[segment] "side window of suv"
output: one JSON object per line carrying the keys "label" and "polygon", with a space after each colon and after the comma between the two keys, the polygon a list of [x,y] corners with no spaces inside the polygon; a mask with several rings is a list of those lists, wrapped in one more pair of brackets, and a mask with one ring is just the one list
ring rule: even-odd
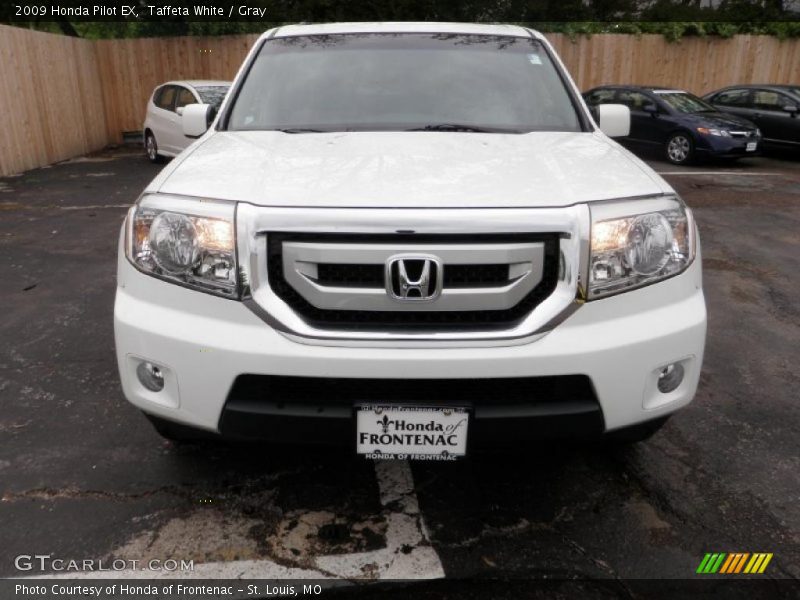
{"label": "side window of suv", "polygon": [[730,90],[724,91],[714,96],[711,100],[713,104],[718,104],[723,106],[740,107],[747,107],[750,93],[749,89],[734,89]]}
{"label": "side window of suv", "polygon": [[176,104],[176,108],[180,108],[190,104],[198,103],[194,95],[189,89],[180,86]]}
{"label": "side window of suv", "polygon": [[611,89],[600,89],[590,93],[586,99],[587,104],[594,106],[599,104],[612,103],[614,102],[615,90]]}
{"label": "side window of suv", "polygon": [[175,95],[175,86],[164,86],[158,92],[154,101],[155,105],[159,108],[166,110],[173,110],[173,107]]}

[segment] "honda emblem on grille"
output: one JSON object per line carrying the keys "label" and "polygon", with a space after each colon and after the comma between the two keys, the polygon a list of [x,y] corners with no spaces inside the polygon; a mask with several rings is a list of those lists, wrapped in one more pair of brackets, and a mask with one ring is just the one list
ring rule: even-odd
{"label": "honda emblem on grille", "polygon": [[385,282],[387,294],[395,300],[406,302],[434,301],[442,292],[443,272],[441,261],[438,257],[432,255],[410,254],[400,254],[391,257],[386,261]]}

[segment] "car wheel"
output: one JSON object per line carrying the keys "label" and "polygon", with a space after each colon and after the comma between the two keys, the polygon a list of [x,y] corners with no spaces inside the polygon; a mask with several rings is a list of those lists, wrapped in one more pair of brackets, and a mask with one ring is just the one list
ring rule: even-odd
{"label": "car wheel", "polygon": [[177,443],[189,443],[218,438],[212,433],[164,419],[145,413],[145,415],[151,423],[158,434],[162,437],[170,441]]}
{"label": "car wheel", "polygon": [[153,163],[159,163],[162,161],[162,157],[158,153],[158,148],[156,140],[154,136],[151,132],[147,132],[145,139],[145,151],[148,159]]}
{"label": "car wheel", "polygon": [[662,428],[669,418],[668,416],[610,432],[605,437],[606,441],[616,444],[631,444],[641,442],[647,440]]}
{"label": "car wheel", "polygon": [[684,132],[679,132],[670,136],[666,145],[666,157],[672,163],[678,165],[683,165],[691,163],[694,157],[694,144],[689,134]]}

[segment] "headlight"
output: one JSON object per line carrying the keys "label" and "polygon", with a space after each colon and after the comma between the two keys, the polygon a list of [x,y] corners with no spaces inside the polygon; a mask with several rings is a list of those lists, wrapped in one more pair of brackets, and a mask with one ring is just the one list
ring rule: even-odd
{"label": "headlight", "polygon": [[719,129],[714,128],[696,127],[697,131],[702,134],[723,137],[731,137],[730,131]]}
{"label": "headlight", "polygon": [[150,195],[143,197],[129,212],[126,246],[127,258],[143,272],[174,282],[227,297],[238,297],[234,226],[235,203],[227,202],[183,199],[166,196]]}
{"label": "headlight", "polygon": [[602,203],[591,207],[592,217],[591,250],[588,295],[589,300],[633,289],[681,273],[694,259],[694,225],[690,211],[676,197]]}

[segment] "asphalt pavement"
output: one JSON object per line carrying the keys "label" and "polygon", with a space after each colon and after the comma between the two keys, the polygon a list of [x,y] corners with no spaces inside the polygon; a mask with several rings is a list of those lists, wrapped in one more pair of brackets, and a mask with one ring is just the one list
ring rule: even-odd
{"label": "asphalt pavement", "polygon": [[[776,594],[792,593],[800,576],[800,390],[800,302],[796,299],[800,258],[800,158],[780,156],[682,168],[651,160],[695,211],[702,237],[705,291],[709,315],[707,350],[697,398],[649,441],[629,448],[553,443],[516,453],[477,455],[456,463],[370,463],[341,450],[214,444],[177,446],[163,440],[121,394],[115,362],[112,323],[117,237],[126,209],[158,170],[137,151],[123,147],[0,180],[0,523],[0,577],[36,575],[38,570],[18,571],[15,557],[42,553],[66,560],[192,560],[199,576],[395,578],[432,578],[505,580],[513,597],[521,581],[537,578],[572,580],[568,589],[580,592],[587,578],[614,584],[595,591],[596,597],[637,596],[637,579],[692,579],[705,552],[767,552],[775,555],[762,579],[783,580]],[[464,588],[464,597],[481,597],[475,588]],[[447,589],[435,583],[415,591]]]}

